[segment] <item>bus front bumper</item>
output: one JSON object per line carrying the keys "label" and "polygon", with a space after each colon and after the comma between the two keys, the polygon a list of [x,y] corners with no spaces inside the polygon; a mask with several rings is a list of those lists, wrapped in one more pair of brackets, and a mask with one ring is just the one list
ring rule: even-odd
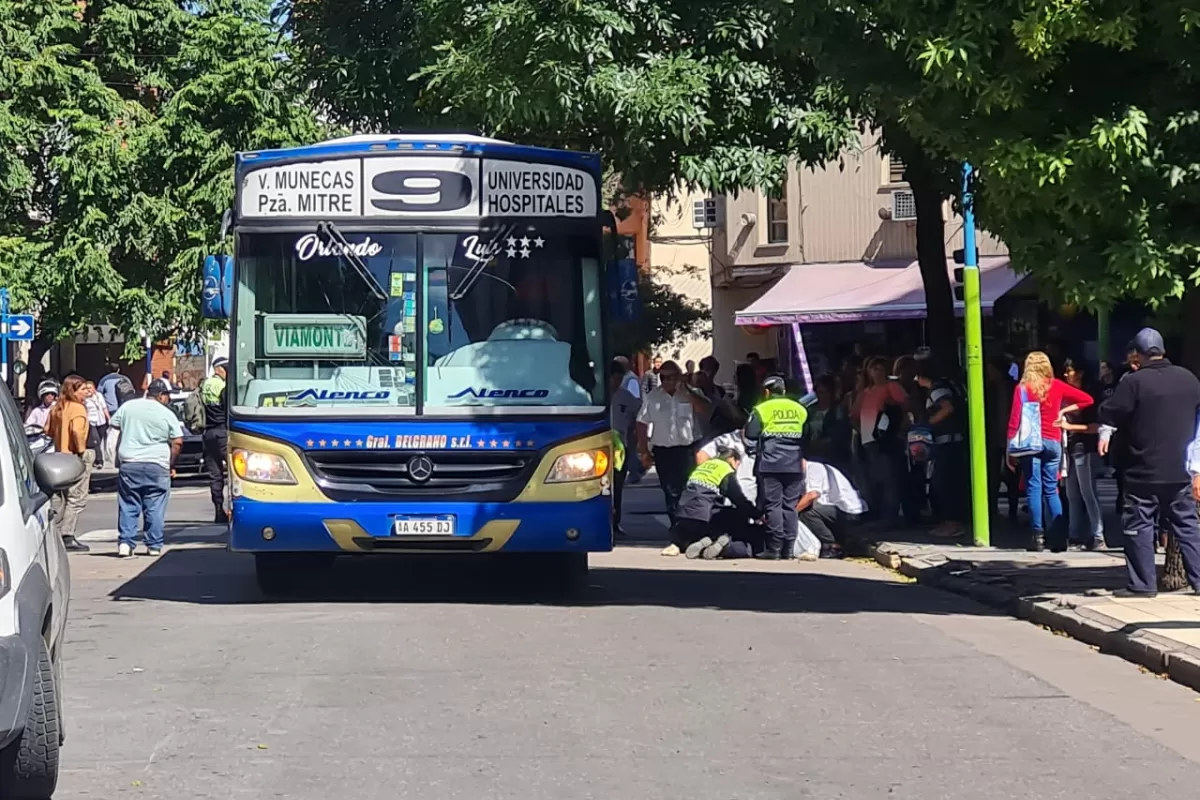
{"label": "bus front bumper", "polygon": [[[584,501],[570,503],[438,504],[434,509],[428,504],[383,503],[276,503],[234,498],[228,549],[236,552],[425,553],[469,553],[510,552],[514,553],[605,552],[612,550],[611,497],[600,496]],[[397,535],[396,518],[416,518],[451,517],[456,530],[453,536]]]}

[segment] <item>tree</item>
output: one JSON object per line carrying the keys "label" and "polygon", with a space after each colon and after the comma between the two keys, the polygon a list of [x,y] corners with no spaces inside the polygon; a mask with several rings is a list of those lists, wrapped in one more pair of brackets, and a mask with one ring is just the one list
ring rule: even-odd
{"label": "tree", "polygon": [[1194,61],[1200,15],[1185,2],[1085,3],[1029,3],[1018,0],[937,4],[898,0],[808,5],[796,47],[852,42],[836,52],[827,46],[812,57],[828,73],[845,77],[920,143],[954,160],[970,159],[983,169],[978,195],[981,221],[1010,246],[1014,262],[1037,275],[1040,286],[1062,299],[1098,308],[1129,294],[1154,302],[1179,297],[1200,277],[1197,216],[1200,181],[1200,118]]}
{"label": "tree", "polygon": [[[221,217],[233,200],[233,153],[314,139],[320,130],[293,79],[285,42],[269,23],[267,0],[217,0],[201,3],[166,0],[41,0],[0,4],[0,42],[13,53],[0,68],[0,110],[0,187],[5,188],[0,226],[0,277],[14,289],[13,308],[39,313],[41,333],[32,353],[35,363],[46,348],[92,321],[111,321],[129,334],[167,335],[198,327],[199,256],[216,244]],[[140,349],[136,336],[127,336],[131,350]]]}
{"label": "tree", "polygon": [[656,280],[652,270],[638,272],[638,288],[641,311],[636,321],[613,323],[611,334],[612,353],[630,356],[640,353],[651,352],[689,338],[707,335],[711,330],[711,311],[702,304],[680,294],[667,285]]}
{"label": "tree", "polygon": [[[314,2],[295,5],[289,22],[316,93],[344,123],[400,128],[440,123],[552,146],[600,150],[633,190],[670,191],[679,179],[707,193],[779,189],[790,160],[824,165],[858,143],[858,122],[884,112],[867,85],[848,73],[833,81],[817,67],[822,50],[798,48],[776,32],[794,22],[795,10],[772,2],[699,4],[662,0],[545,3],[532,0],[464,5],[437,0],[397,0],[383,4],[359,0],[349,3]],[[931,337],[941,355],[948,356],[957,337],[945,257],[942,206],[954,188],[949,161],[907,133],[895,113],[885,128],[889,148],[903,152],[918,205],[918,256],[926,286]],[[877,77],[902,58],[885,52],[888,62],[876,64]],[[378,46],[380,42],[403,40],[401,48]],[[857,64],[851,52],[842,59]]]}
{"label": "tree", "polygon": [[[1016,265],[1035,274],[1047,295],[1097,308],[1129,293],[1155,302],[1180,296],[1200,278],[1196,207],[1200,198],[1200,129],[1194,61],[1200,15],[1183,0],[1119,4],[973,0],[954,4],[891,0],[687,4],[670,0],[462,3],[433,0],[355,2],[306,2],[293,27],[314,78],[349,70],[365,83],[320,96],[347,119],[376,121],[415,124],[438,120],[552,144],[595,147],[649,187],[667,186],[675,173],[708,191],[777,185],[787,156],[821,161],[847,140],[843,123],[851,115],[883,129],[888,146],[904,153],[920,208],[918,239],[932,322],[942,331],[949,302],[942,249],[929,232],[942,226],[930,209],[954,193],[957,163],[969,158],[984,170],[978,190],[980,223],[1007,242]],[[402,53],[358,46],[399,37],[406,41]],[[371,31],[353,31],[363,8],[375,14]],[[352,21],[350,29],[334,30],[334,8]]]}
{"label": "tree", "polygon": [[714,192],[749,186],[775,188],[781,184],[790,154],[815,165],[837,157],[855,131],[841,96],[823,89],[811,64],[801,60],[776,62],[763,15],[729,0],[698,5],[675,0],[614,3],[607,0],[549,3],[538,0],[465,4],[441,0],[350,1],[293,3],[287,24],[317,97],[337,121],[372,128],[448,127],[478,131],[551,146],[601,151],[631,190],[668,191],[679,177],[698,188]]}

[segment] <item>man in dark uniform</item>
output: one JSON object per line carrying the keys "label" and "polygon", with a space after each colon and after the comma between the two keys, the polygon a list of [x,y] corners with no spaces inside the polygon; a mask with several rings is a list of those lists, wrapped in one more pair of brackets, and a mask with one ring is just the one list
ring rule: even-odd
{"label": "man in dark uniform", "polygon": [[766,519],[767,531],[766,547],[755,557],[772,560],[791,558],[798,532],[798,517],[796,507],[804,493],[803,461],[801,443],[808,412],[804,406],[786,396],[786,384],[782,377],[772,376],[763,383],[764,398],[754,409],[744,431],[745,439],[755,445],[759,503]]}
{"label": "man in dark uniform", "polygon": [[203,452],[205,467],[210,480],[210,493],[214,508],[214,522],[220,524],[228,523],[229,519],[225,501],[225,487],[227,482],[228,464],[227,460],[228,440],[226,394],[227,358],[219,357],[213,361],[213,375],[206,379],[199,389],[204,408],[205,424],[203,439]]}
{"label": "man in dark uniform", "polygon": [[1127,348],[1136,370],[1119,382],[1112,394],[1098,409],[1099,424],[1125,432],[1128,449],[1124,514],[1124,549],[1127,561],[1128,587],[1113,593],[1120,597],[1153,597],[1158,593],[1154,545],[1160,519],[1173,532],[1180,548],[1188,580],[1193,592],[1200,593],[1200,523],[1197,518],[1197,502],[1200,496],[1200,438],[1196,435],[1200,414],[1200,380],[1190,371],[1166,360],[1163,337],[1155,329],[1143,328]]}

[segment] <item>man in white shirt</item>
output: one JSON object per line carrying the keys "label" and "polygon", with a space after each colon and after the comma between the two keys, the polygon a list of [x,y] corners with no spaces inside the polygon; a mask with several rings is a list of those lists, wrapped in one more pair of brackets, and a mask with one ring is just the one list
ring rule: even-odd
{"label": "man in white shirt", "polygon": [[666,361],[659,372],[661,385],[647,394],[637,416],[638,452],[644,466],[656,465],[668,515],[674,524],[674,513],[694,463],[695,443],[700,439],[701,429],[699,420],[707,419],[712,406],[702,392],[684,383],[679,365],[672,361]]}
{"label": "man in white shirt", "polygon": [[806,492],[798,505],[799,519],[821,542],[820,558],[842,558],[844,554],[837,535],[843,529],[839,510],[855,515],[863,513],[866,509],[860,497],[844,475],[831,466],[805,460]]}

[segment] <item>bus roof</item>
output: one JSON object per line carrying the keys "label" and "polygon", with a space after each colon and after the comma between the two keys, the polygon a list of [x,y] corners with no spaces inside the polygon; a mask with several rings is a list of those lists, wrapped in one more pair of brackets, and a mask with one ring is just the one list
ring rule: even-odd
{"label": "bus roof", "polygon": [[236,158],[239,168],[247,168],[250,164],[286,160],[334,158],[380,152],[456,152],[482,156],[560,163],[595,172],[601,167],[599,154],[521,145],[492,138],[469,134],[449,133],[410,133],[405,134],[358,134],[303,146],[238,153]]}

